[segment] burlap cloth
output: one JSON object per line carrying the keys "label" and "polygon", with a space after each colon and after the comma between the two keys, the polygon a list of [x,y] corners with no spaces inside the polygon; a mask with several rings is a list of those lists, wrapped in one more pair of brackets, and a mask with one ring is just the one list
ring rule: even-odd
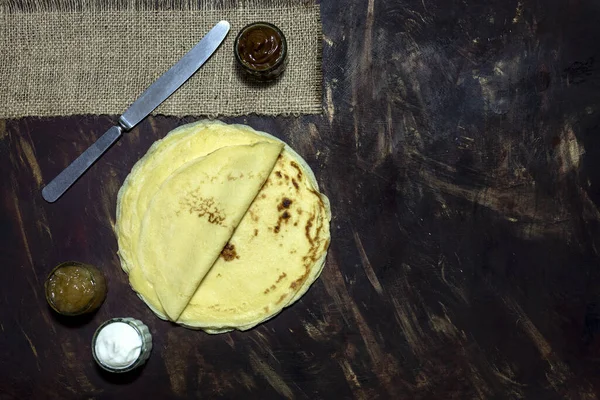
{"label": "burlap cloth", "polygon": [[[155,114],[180,116],[195,115],[207,116],[257,114],[268,115],[321,113],[321,28],[319,6],[313,1],[272,0],[232,1],[150,1],[150,6],[141,0],[87,0],[90,4],[68,0],[17,1],[13,0],[0,0],[0,118],[86,114],[120,114],[157,78],[199,41],[214,24],[223,19],[231,23],[231,31],[220,49],[193,77],[156,110]],[[268,21],[280,27],[288,40],[288,65],[280,79],[271,84],[249,83],[237,69],[233,52],[233,42],[240,29],[247,24],[255,21]]]}

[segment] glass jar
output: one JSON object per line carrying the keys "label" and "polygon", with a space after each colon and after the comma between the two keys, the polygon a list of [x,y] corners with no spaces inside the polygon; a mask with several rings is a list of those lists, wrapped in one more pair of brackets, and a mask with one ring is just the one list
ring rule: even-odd
{"label": "glass jar", "polygon": [[92,341],[92,354],[94,359],[100,367],[107,371],[114,373],[122,373],[130,371],[144,364],[149,357],[152,347],[152,336],[147,326],[139,320],[127,317],[128,318],[113,318],[100,325],[94,334]]}
{"label": "glass jar", "polygon": [[287,41],[282,31],[274,25],[266,22],[256,22],[246,26],[240,31],[235,40],[234,47],[234,53],[239,65],[246,73],[259,80],[269,81],[276,78],[284,71],[287,60]]}
{"label": "glass jar", "polygon": [[93,312],[98,309],[106,297],[107,289],[106,282],[103,273],[96,267],[86,264],[73,261],[68,261],[60,264],[53,269],[49,275],[45,283],[45,293],[47,301],[51,308],[60,314],[68,316],[75,316]]}

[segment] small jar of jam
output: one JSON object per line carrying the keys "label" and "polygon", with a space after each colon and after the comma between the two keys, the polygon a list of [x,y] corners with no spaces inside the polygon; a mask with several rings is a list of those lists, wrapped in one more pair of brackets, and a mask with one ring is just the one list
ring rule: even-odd
{"label": "small jar of jam", "polygon": [[90,265],[71,261],[60,264],[52,270],[45,283],[45,290],[46,298],[49,304],[57,313],[68,316],[74,316],[93,312],[99,308],[106,296],[107,288],[104,276],[99,269]]}
{"label": "small jar of jam", "polygon": [[287,43],[284,35],[281,30],[274,25],[266,22],[257,22],[246,26],[240,32],[236,38],[234,46],[234,50],[237,61],[243,70],[250,75],[260,80],[272,80],[279,76],[285,68],[287,57]]}

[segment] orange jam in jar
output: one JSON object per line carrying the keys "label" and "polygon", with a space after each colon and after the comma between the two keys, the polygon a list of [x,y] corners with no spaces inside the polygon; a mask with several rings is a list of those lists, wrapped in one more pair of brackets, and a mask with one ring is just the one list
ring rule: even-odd
{"label": "orange jam in jar", "polygon": [[47,278],[45,285],[46,298],[50,306],[58,313],[63,315],[72,316],[79,315],[92,312],[98,309],[106,297],[107,289],[104,276],[101,271],[97,268],[87,264],[76,262],[65,262],[54,268]]}

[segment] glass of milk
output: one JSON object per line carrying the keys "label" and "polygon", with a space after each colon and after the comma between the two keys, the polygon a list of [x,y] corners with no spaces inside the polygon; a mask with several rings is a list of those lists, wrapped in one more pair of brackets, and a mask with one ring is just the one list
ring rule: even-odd
{"label": "glass of milk", "polygon": [[95,360],[100,367],[110,372],[119,373],[128,372],[145,363],[149,356],[152,348],[152,337],[147,326],[137,319],[131,318],[113,318],[101,324],[94,334],[92,341],[92,353]]}

